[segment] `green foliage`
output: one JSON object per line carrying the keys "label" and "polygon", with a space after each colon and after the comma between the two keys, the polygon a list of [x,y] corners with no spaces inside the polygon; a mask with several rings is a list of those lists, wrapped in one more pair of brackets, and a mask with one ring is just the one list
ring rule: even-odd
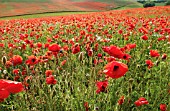
{"label": "green foliage", "polygon": [[170,5],[170,0],[168,0],[165,4],[166,6]]}
{"label": "green foliage", "polygon": [[155,5],[155,3],[153,2],[147,2],[143,4],[144,9],[145,8],[150,7],[154,7]]}

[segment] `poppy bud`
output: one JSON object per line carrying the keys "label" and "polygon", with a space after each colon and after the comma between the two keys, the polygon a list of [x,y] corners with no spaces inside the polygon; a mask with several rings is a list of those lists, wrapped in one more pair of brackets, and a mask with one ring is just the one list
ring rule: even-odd
{"label": "poppy bud", "polygon": [[3,65],[5,65],[7,60],[6,56],[4,56],[3,55],[2,60]]}
{"label": "poppy bud", "polygon": [[165,60],[167,58],[167,54],[164,53],[162,56],[162,60]]}
{"label": "poppy bud", "polygon": [[84,58],[84,53],[82,52],[81,51],[78,57],[78,58],[81,62]]}
{"label": "poppy bud", "polygon": [[160,61],[157,60],[156,62],[156,66],[158,66],[160,62]]}

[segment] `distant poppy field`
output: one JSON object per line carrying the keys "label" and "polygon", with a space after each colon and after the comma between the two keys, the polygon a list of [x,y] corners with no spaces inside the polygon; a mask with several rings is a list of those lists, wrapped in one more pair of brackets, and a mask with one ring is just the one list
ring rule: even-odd
{"label": "distant poppy field", "polygon": [[125,10],[121,10],[74,15],[26,19],[6,20],[1,20],[0,23],[0,84],[0,111],[170,111],[170,26],[170,7],[155,7],[151,8],[141,8]]}

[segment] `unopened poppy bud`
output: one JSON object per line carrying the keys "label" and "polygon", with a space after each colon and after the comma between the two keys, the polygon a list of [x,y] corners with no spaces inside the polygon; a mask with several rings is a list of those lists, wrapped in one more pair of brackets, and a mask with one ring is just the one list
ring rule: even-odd
{"label": "unopened poppy bud", "polygon": [[167,54],[163,54],[162,56],[162,60],[166,59],[167,58]]}
{"label": "unopened poppy bud", "polygon": [[2,62],[5,66],[7,60],[6,56],[3,56],[2,58]]}
{"label": "unopened poppy bud", "polygon": [[95,109],[97,111],[99,110],[99,107],[96,106]]}
{"label": "unopened poppy bud", "polygon": [[130,78],[129,81],[131,83],[135,80],[132,78]]}
{"label": "unopened poppy bud", "polygon": [[82,61],[84,57],[84,53],[82,52],[81,51],[78,58],[81,62]]}
{"label": "unopened poppy bud", "polygon": [[156,61],[156,66],[158,66],[160,62],[161,61]]}
{"label": "unopened poppy bud", "polygon": [[76,42],[75,47],[79,46],[78,42],[77,44]]}
{"label": "unopened poppy bud", "polygon": [[59,53],[63,53],[63,51],[64,50],[60,49]]}

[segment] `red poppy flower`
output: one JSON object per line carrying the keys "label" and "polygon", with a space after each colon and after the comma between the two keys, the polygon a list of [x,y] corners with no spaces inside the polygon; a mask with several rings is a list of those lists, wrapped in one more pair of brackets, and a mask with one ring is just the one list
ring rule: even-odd
{"label": "red poppy flower", "polygon": [[32,55],[30,56],[28,56],[28,60],[26,60],[26,64],[29,65],[34,65],[38,63],[38,58],[36,56]]}
{"label": "red poppy flower", "polygon": [[128,54],[123,54],[123,59],[129,61],[129,59],[132,57]]}
{"label": "red poppy flower", "polygon": [[105,46],[101,48],[103,49],[102,50],[107,53],[109,52],[110,48],[111,47]]}
{"label": "red poppy flower", "polygon": [[86,103],[85,101],[84,106],[86,109],[86,111],[88,111],[89,106],[87,101]]}
{"label": "red poppy flower", "polygon": [[98,49],[99,44],[97,43],[96,42],[94,49],[96,52]]}
{"label": "red poppy flower", "polygon": [[108,81],[106,79],[105,81],[97,82],[96,84],[98,89],[96,91],[97,94],[101,92],[106,92],[106,89],[108,85]]}
{"label": "red poppy flower", "polygon": [[71,50],[72,48],[72,53],[75,54],[79,52],[80,52],[80,48],[79,44],[75,44],[74,46],[72,46]]}
{"label": "red poppy flower", "polygon": [[88,56],[92,56],[93,54],[93,50],[91,49],[87,51],[88,55]]}
{"label": "red poppy flower", "polygon": [[[4,101],[3,100],[7,98],[9,98],[7,97],[11,94],[6,90],[4,89],[0,89],[0,100]],[[0,101],[0,102],[1,102],[2,101]]]}
{"label": "red poppy flower", "polygon": [[149,69],[153,67],[154,64],[153,63],[151,60],[147,60],[145,61]]}
{"label": "red poppy flower", "polygon": [[112,56],[108,57],[104,57],[105,60],[107,60],[107,62],[117,61],[115,60],[117,59]]}
{"label": "red poppy flower", "polygon": [[94,65],[97,65],[98,64],[98,60],[96,59],[94,59],[93,62]]}
{"label": "red poppy flower", "polygon": [[0,43],[0,47],[4,47],[4,44],[2,43]]}
{"label": "red poppy flower", "polygon": [[61,63],[62,66],[66,64],[67,60],[63,60]]}
{"label": "red poppy flower", "polygon": [[47,43],[43,46],[46,48],[50,47],[49,46],[49,43]]}
{"label": "red poppy flower", "polygon": [[63,48],[64,51],[68,51],[69,49],[68,45],[64,45]]}
{"label": "red poppy flower", "polygon": [[119,29],[121,30],[118,30],[118,33],[121,34],[123,33],[123,30]]}
{"label": "red poppy flower", "polygon": [[167,107],[166,108],[166,104],[160,104],[160,110],[162,111],[166,111]]}
{"label": "red poppy flower", "polygon": [[123,56],[124,55],[120,48],[116,46],[112,45],[109,47],[103,47],[104,52],[107,52],[109,55],[114,57],[117,58],[121,59]]}
{"label": "red poppy flower", "polygon": [[17,74],[16,75],[18,74],[20,69],[14,69],[13,72],[13,74]]}
{"label": "red poppy flower", "polygon": [[159,57],[160,55],[157,50],[150,50],[150,56],[153,57]]}
{"label": "red poppy flower", "polygon": [[136,48],[136,44],[128,44],[125,46],[127,46],[131,49]]}
{"label": "red poppy flower", "polygon": [[2,79],[0,79],[0,89],[4,89],[8,91],[10,93],[14,93],[12,94],[18,93],[22,91],[23,91],[24,88],[23,87],[22,83],[20,82],[8,80]]}
{"label": "red poppy flower", "polygon": [[125,99],[123,95],[118,101],[118,104],[121,105],[124,103],[124,99]]}
{"label": "red poppy flower", "polygon": [[156,40],[161,41],[166,40],[166,37],[164,36],[159,38]]}
{"label": "red poppy flower", "polygon": [[52,75],[52,72],[54,71],[50,70],[46,70],[45,73],[48,78],[50,75]]}
{"label": "red poppy flower", "polygon": [[12,67],[12,62],[8,61],[6,61],[5,65],[8,69],[11,65]]}
{"label": "red poppy flower", "polygon": [[52,44],[48,47],[49,51],[55,52],[59,52],[60,50],[60,46],[57,44]]}
{"label": "red poppy flower", "polygon": [[53,54],[51,51],[47,51],[45,55],[49,58],[47,59],[51,59],[52,58],[52,54]]}
{"label": "red poppy flower", "polygon": [[42,47],[42,43],[38,42],[37,45],[38,48],[41,48]]}
{"label": "red poppy flower", "polygon": [[97,56],[98,58],[102,58],[102,54],[100,52]]}
{"label": "red poppy flower", "polygon": [[144,35],[141,37],[143,40],[148,40],[148,36]]}
{"label": "red poppy flower", "polygon": [[46,78],[46,83],[49,84],[56,84],[57,82],[53,75],[50,75],[50,76]]}
{"label": "red poppy flower", "polygon": [[11,61],[14,66],[22,64],[22,60],[23,60],[21,56],[17,55],[15,55],[10,59],[10,63]]}
{"label": "red poppy flower", "polygon": [[136,101],[133,103],[137,106],[140,106],[145,104],[149,104],[149,102],[143,97],[141,97]]}
{"label": "red poppy flower", "polygon": [[29,46],[31,47],[29,48],[34,48],[34,44],[32,43],[31,42]]}
{"label": "red poppy flower", "polygon": [[17,75],[14,77],[14,81],[16,81],[21,77]]}
{"label": "red poppy flower", "polygon": [[119,78],[125,75],[125,74],[128,70],[128,69],[127,65],[120,62],[114,61],[113,61],[109,63],[104,67],[105,69],[103,72],[107,75],[112,78]]}

